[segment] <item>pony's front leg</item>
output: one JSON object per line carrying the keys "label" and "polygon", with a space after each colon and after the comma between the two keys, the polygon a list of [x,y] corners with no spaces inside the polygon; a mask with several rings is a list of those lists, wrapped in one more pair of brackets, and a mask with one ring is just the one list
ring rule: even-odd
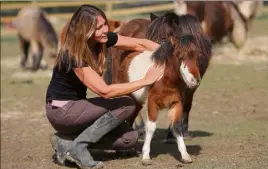
{"label": "pony's front leg", "polygon": [[171,122],[171,128],[175,138],[176,138],[177,143],[178,147],[179,152],[180,151],[182,159],[183,162],[187,163],[191,163],[192,161],[191,157],[190,156],[187,151],[184,141],[182,131],[181,132],[177,126],[176,128],[176,125],[177,121],[181,119],[182,115],[182,104],[180,103],[176,103],[173,108],[169,111],[169,115]]}
{"label": "pony's front leg", "polygon": [[154,133],[156,129],[156,122],[158,110],[158,106],[156,105],[154,101],[149,98],[148,101],[148,114],[146,123],[145,128],[145,140],[142,151],[142,164],[145,165],[151,165],[152,163],[151,159],[150,158],[150,147],[152,138]]}

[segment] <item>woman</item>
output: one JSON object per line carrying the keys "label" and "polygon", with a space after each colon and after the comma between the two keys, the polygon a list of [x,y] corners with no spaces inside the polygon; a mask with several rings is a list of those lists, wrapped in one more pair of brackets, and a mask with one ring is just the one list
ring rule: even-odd
{"label": "woman", "polygon": [[[132,130],[131,125],[124,121],[132,121],[135,116],[135,103],[130,97],[124,96],[144,87],[153,84],[157,79],[163,75],[164,66],[154,66],[148,71],[143,79],[128,83],[107,85],[101,77],[102,74],[105,70],[105,52],[107,48],[113,46],[125,50],[134,50],[138,51],[149,50],[156,50],[160,45],[146,39],[139,39],[121,36],[111,32],[108,32],[107,19],[104,13],[99,9],[90,5],[82,5],[73,15],[67,29],[64,40],[61,44],[51,80],[46,93],[46,104],[47,117],[53,127],[59,134],[54,136],[52,140],[52,145],[57,154],[57,159],[60,164],[64,164],[65,159],[74,162],[82,169],[95,167],[100,168],[104,165],[100,162],[94,161],[86,147],[91,147],[94,143],[98,143],[105,139],[109,134],[114,133],[115,138],[112,143],[112,148],[117,149],[123,149],[133,147],[137,140],[138,136],[137,132]],[[86,96],[87,88],[101,97],[87,99]],[[77,134],[79,135],[73,140],[64,139],[67,134]],[[121,129],[129,129],[124,131]]]}

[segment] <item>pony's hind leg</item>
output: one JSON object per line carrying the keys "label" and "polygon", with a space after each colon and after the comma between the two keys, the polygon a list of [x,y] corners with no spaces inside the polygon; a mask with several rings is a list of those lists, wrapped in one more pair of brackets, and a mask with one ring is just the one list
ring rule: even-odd
{"label": "pony's hind leg", "polygon": [[40,67],[43,54],[43,48],[41,44],[35,41],[31,41],[31,45],[33,50],[32,61],[32,69],[33,71],[37,71]]}
{"label": "pony's hind leg", "polygon": [[192,90],[193,89],[186,89],[185,93],[184,94],[183,112],[183,117],[181,121],[181,126],[182,132],[184,139],[184,140],[191,139],[191,137],[189,133],[189,117],[192,106],[193,97],[196,89]]}
{"label": "pony's hind leg", "polygon": [[245,43],[247,38],[247,32],[246,27],[241,17],[238,12],[233,8],[235,7],[231,7],[231,14],[234,24],[233,22],[233,27],[231,36],[231,40],[233,43],[237,48],[241,48]]}
{"label": "pony's hind leg", "polygon": [[[181,120],[180,120],[176,122],[176,126],[178,129],[178,130],[182,132],[184,139],[184,140],[188,140],[192,139],[192,138],[189,132],[189,119],[190,111],[192,107],[192,104],[194,93],[196,89],[192,90],[193,89],[186,89],[184,93],[183,110],[183,114]],[[171,127],[170,125],[168,129],[167,130],[167,134],[168,132],[166,139],[166,143],[174,143],[175,139],[171,129]]]}
{"label": "pony's hind leg", "polygon": [[180,151],[182,159],[183,162],[187,163],[191,163],[192,161],[191,157],[190,156],[187,151],[184,141],[183,137],[182,132],[176,125],[177,121],[181,119],[182,113],[182,105],[179,103],[178,103],[170,110],[169,115],[171,122],[171,129],[173,134],[176,139],[178,147],[179,152]]}
{"label": "pony's hind leg", "polygon": [[156,129],[156,121],[158,110],[157,106],[152,100],[148,99],[148,115],[145,127],[145,140],[142,151],[142,164],[145,165],[151,165],[152,163],[151,159],[150,158],[150,147],[152,138]]}
{"label": "pony's hind leg", "polygon": [[30,42],[26,40],[19,34],[18,35],[20,43],[21,51],[22,51],[20,64],[21,68],[25,68],[26,67],[26,63],[28,58],[29,49],[30,45]]}

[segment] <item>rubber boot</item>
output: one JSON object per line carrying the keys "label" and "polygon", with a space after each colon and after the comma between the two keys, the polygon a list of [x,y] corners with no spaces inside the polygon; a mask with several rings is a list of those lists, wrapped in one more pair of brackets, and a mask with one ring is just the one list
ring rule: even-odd
{"label": "rubber boot", "polygon": [[54,150],[56,154],[56,158],[58,163],[63,166],[65,165],[66,159],[66,153],[69,148],[70,147],[72,142],[75,138],[78,135],[65,135],[61,133],[55,133],[50,136],[50,141],[51,145]]}
{"label": "rubber boot", "polygon": [[123,121],[119,119],[109,112],[108,112],[102,116],[94,122],[91,126],[87,128],[72,142],[71,147],[67,152],[67,159],[72,162],[74,162],[82,169],[98,168],[102,168],[103,167],[103,163],[99,161],[94,161],[87,148],[90,144],[95,143],[100,140],[103,136],[120,125]]}

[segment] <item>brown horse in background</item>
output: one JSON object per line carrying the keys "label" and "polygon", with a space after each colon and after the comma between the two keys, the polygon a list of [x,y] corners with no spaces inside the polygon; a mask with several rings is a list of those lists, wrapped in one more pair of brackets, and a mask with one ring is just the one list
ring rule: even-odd
{"label": "brown horse in background", "polygon": [[[201,54],[199,42],[203,37],[192,34],[183,34],[184,24],[187,28],[187,19],[180,20],[180,17],[173,13],[166,13],[165,15],[158,17],[151,15],[151,21],[139,19],[134,20],[127,23],[120,29],[118,33],[123,35],[141,38],[147,38],[152,40],[161,44],[160,48],[153,52],[149,51],[140,52],[124,52],[114,49],[111,56],[119,57],[117,61],[113,63],[113,72],[120,70],[118,74],[112,74],[114,84],[132,81],[142,78],[148,69],[153,64],[165,64],[165,71],[163,77],[152,86],[150,87],[146,87],[131,94],[140,109],[146,101],[148,110],[148,118],[146,124],[146,133],[145,142],[143,148],[143,154],[142,161],[144,165],[152,163],[149,156],[150,150],[150,145],[152,137],[156,128],[156,122],[159,110],[166,108],[169,109],[169,120],[173,133],[177,140],[178,148],[181,153],[182,161],[187,162],[192,162],[191,158],[186,149],[181,131],[176,126],[182,116],[184,107],[184,96],[186,89],[192,90],[198,86],[200,81],[200,74],[198,65],[199,57]],[[209,43],[203,43],[208,51],[209,53],[211,49],[210,41],[206,41]],[[201,67],[205,67],[209,65],[204,65],[202,60]],[[188,15],[184,18],[193,17]]]}
{"label": "brown horse in background", "polygon": [[11,22],[12,27],[16,28],[18,32],[18,36],[20,41],[21,52],[22,50],[20,66],[25,69],[28,57],[29,51],[30,46],[32,50],[32,67],[31,69],[35,71],[39,69],[44,52],[47,52],[47,57],[44,58],[48,65],[52,65],[52,63],[55,59],[57,53],[57,49],[58,39],[56,32],[53,27],[46,15],[39,7],[35,6],[27,6],[19,11],[15,19]]}
{"label": "brown horse in background", "polygon": [[191,1],[175,0],[174,3],[175,13],[180,14],[184,14],[188,13],[198,18],[198,20],[202,23],[202,27],[204,31],[210,38],[214,42],[220,42],[225,36],[229,36],[230,39],[236,47],[242,47],[246,41],[247,37],[247,33],[250,27],[251,23],[257,12],[261,3],[260,1],[241,1],[237,2],[229,1]]}

